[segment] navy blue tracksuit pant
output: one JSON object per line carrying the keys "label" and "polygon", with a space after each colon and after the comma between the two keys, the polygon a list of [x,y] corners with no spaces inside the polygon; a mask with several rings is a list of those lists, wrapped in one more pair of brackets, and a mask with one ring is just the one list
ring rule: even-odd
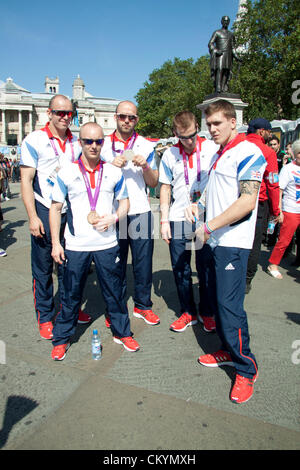
{"label": "navy blue tracksuit pant", "polygon": [[215,267],[217,301],[218,305],[218,313],[216,316],[216,324],[217,332],[223,344],[221,349],[226,350],[230,353],[236,369],[237,373],[243,376],[251,378],[257,373],[257,365],[256,360],[250,349],[250,341],[248,327],[247,316],[243,306],[245,293],[246,277],[248,258],[250,250],[237,248],[217,246],[213,251],[213,255]]}
{"label": "navy blue tracksuit pant", "polygon": [[153,304],[151,300],[152,278],[152,262],[154,245],[154,241],[152,236],[153,228],[153,216],[151,211],[145,213],[128,216],[120,221],[117,231],[122,268],[122,276],[123,296],[126,297],[126,274],[129,246],[131,250],[134,279],[134,293],[133,298],[135,307],[144,310],[151,309]]}
{"label": "navy blue tracksuit pant", "polygon": [[93,260],[95,265],[98,279],[102,290],[102,294],[106,304],[107,312],[111,321],[111,328],[113,335],[120,337],[126,337],[131,336],[130,325],[127,307],[122,291],[122,267],[120,261],[120,252],[118,244],[116,247],[103,250],[88,252],[65,250],[66,259],[63,279],[64,289],[61,311],[56,319],[53,330],[53,338],[52,342],[54,346],[67,343],[75,332],[78,318],[78,314],[84,287],[91,263]]}
{"label": "navy blue tracksuit pant", "polygon": [[[35,237],[31,235],[31,261],[34,303],[38,323],[50,322],[55,314],[55,310],[53,294],[53,259],[51,255],[52,248],[49,221],[49,209],[36,200],[36,211],[44,226],[45,233],[42,238]],[[59,295],[61,300],[63,294],[63,287],[62,283],[63,271],[63,266],[58,266],[57,275],[58,279]],[[67,216],[63,213],[60,235],[60,242],[64,247],[64,230]]]}
{"label": "navy blue tracksuit pant", "polygon": [[[194,299],[192,281],[191,258],[191,242],[195,237],[195,225],[188,222],[178,221],[174,222],[170,221],[171,237],[169,247],[172,267],[181,309],[181,313],[187,312],[192,315],[197,315],[196,307]],[[200,299],[199,312],[201,316],[212,316],[216,314],[217,306],[216,302],[214,264],[212,267],[212,255],[210,247],[207,244],[201,249],[196,249],[196,266],[199,283],[199,295]]]}

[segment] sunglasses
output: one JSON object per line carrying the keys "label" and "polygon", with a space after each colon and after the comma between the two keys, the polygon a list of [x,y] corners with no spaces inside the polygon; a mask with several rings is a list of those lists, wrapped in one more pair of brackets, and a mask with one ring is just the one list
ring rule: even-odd
{"label": "sunglasses", "polygon": [[69,118],[72,118],[73,114],[73,111],[57,110],[51,110],[52,113],[57,115],[58,117],[63,118],[66,116]]}
{"label": "sunglasses", "polygon": [[187,140],[192,139],[197,135],[198,131],[197,129],[194,133],[188,136],[181,136],[177,134],[176,134],[179,139],[182,140]]}
{"label": "sunglasses", "polygon": [[129,121],[135,121],[137,119],[137,115],[120,114],[116,114],[117,118],[122,121],[125,121],[127,117]]}
{"label": "sunglasses", "polygon": [[97,140],[92,139],[88,139],[82,138],[80,140],[86,145],[93,145],[91,144],[96,143],[96,145],[102,145],[103,141],[104,143],[104,138],[100,139],[95,139]]}

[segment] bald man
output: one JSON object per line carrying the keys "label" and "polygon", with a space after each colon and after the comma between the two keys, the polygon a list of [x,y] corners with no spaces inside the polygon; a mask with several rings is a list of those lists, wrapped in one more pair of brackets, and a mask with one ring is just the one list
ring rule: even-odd
{"label": "bald man", "polygon": [[[159,318],[152,310],[151,292],[152,284],[152,261],[154,244],[153,235],[153,225],[151,209],[147,195],[147,186],[154,188],[158,182],[158,172],[155,160],[155,154],[152,143],[136,133],[135,127],[139,121],[137,107],[130,101],[121,101],[117,107],[115,115],[116,129],[111,135],[105,138],[104,146],[101,152],[101,157],[105,160],[122,169],[127,187],[130,205],[126,224],[119,224],[119,242],[121,253],[121,260],[123,268],[123,291],[126,292],[126,270],[129,246],[131,250],[134,279],[134,306],[133,315],[144,320],[149,325],[157,325],[161,322]],[[109,326],[110,320],[108,316],[105,324]]]}
{"label": "bald man", "polygon": [[[52,253],[53,259],[59,264],[65,263],[64,277],[65,293],[63,298],[61,311],[56,319],[53,331],[53,342],[52,358],[59,361],[63,360],[75,330],[82,293],[92,260],[95,264],[98,279],[111,321],[111,328],[114,342],[121,344],[127,351],[134,352],[139,349],[139,345],[133,338],[131,333],[128,312],[125,300],[122,294],[120,251],[118,244],[115,225],[118,220],[126,216],[129,204],[125,180],[120,169],[108,163],[101,161],[100,153],[104,140],[102,127],[95,123],[87,123],[80,129],[80,143],[82,147],[82,153],[77,161],[66,166],[59,171],[52,193],[52,204],[50,210],[50,226],[53,246]],[[65,249],[60,242],[60,227],[61,211],[66,200],[68,200],[68,217],[65,234]]]}
{"label": "bald man", "polygon": [[[47,113],[49,120],[44,128],[31,133],[23,140],[21,150],[21,189],[23,201],[28,215],[31,238],[31,261],[33,285],[34,303],[40,336],[45,339],[52,340],[52,320],[55,314],[55,310],[53,294],[53,260],[50,253],[52,249],[49,222],[49,209],[51,205],[51,194],[58,170],[68,162],[76,160],[80,153],[80,147],[77,138],[73,136],[69,129],[73,115],[73,109],[71,101],[63,95],[55,95],[50,101]],[[58,267],[58,278],[60,297],[62,294],[62,268]],[[90,321],[90,317],[81,311],[79,321],[83,323]],[[65,213],[62,218],[61,231],[61,239],[63,244],[63,231],[65,223]]]}

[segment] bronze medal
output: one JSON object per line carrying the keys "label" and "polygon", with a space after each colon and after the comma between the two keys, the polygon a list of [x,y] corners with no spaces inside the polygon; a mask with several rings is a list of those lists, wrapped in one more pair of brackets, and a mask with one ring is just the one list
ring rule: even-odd
{"label": "bronze medal", "polygon": [[87,217],[88,223],[92,224],[97,223],[100,218],[100,217],[97,213],[96,211],[93,211],[89,212],[89,213]]}

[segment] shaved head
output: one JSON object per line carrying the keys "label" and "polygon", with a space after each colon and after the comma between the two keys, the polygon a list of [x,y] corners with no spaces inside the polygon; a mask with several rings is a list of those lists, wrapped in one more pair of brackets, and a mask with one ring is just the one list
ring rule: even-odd
{"label": "shaved head", "polygon": [[80,138],[93,138],[95,135],[100,136],[96,138],[103,138],[104,136],[103,130],[101,126],[98,124],[94,122],[87,122],[89,123],[85,123],[80,129]]}
{"label": "shaved head", "polygon": [[70,100],[70,99],[63,95],[58,94],[51,98],[51,99],[49,103],[49,109],[64,109],[64,105],[65,106],[69,107],[70,111],[73,108],[72,103]]}
{"label": "shaved head", "polygon": [[121,113],[120,109],[122,110],[125,106],[127,109],[128,105],[132,110],[131,112],[134,114],[137,114],[138,112],[137,107],[132,101],[126,100],[125,101],[121,101],[118,105],[116,109],[116,113]]}

